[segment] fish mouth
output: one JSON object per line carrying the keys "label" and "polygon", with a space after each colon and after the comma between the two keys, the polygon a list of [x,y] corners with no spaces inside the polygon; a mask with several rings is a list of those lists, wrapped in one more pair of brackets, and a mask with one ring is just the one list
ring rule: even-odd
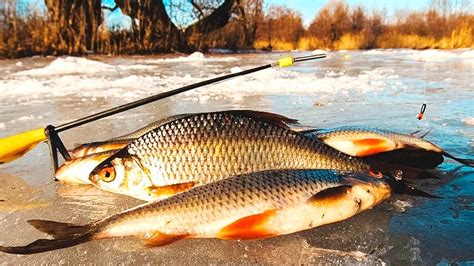
{"label": "fish mouth", "polygon": [[388,178],[384,177],[380,178],[375,178],[365,173],[353,173],[346,176],[353,188],[358,190],[362,198],[371,199],[366,202],[366,206],[361,209],[371,208],[371,207],[379,204],[392,195],[392,188],[388,181]]}
{"label": "fish mouth", "polygon": [[72,184],[91,184],[89,177],[90,173],[102,162],[108,158],[116,152],[116,150],[110,150],[110,151],[94,154],[88,155],[88,156],[70,160],[65,162],[56,172],[55,175],[56,179],[60,181]]}

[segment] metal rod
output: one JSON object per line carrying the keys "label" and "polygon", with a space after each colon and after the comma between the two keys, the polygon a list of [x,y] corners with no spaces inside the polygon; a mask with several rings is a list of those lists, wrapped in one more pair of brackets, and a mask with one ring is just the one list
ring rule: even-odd
{"label": "metal rod", "polygon": [[165,98],[184,92],[200,87],[221,81],[227,79],[255,72],[272,67],[271,63],[266,65],[239,72],[226,75],[208,80],[189,85],[176,89],[162,93],[129,103],[113,108],[79,119],[66,123],[56,127],[56,132],[61,132],[96,120],[128,110]]}
{"label": "metal rod", "polygon": [[[268,64],[239,72],[226,75],[204,81],[189,85],[176,89],[162,93],[129,103],[116,107],[82,118],[63,124],[55,128],[55,131],[59,133],[68,129],[76,127],[96,120],[128,110],[165,98],[184,92],[207,85],[211,84],[231,78],[244,75],[265,69],[270,68],[275,64]],[[294,62],[299,62],[323,58],[327,56],[324,54],[320,54],[318,55],[314,55],[294,58]]]}

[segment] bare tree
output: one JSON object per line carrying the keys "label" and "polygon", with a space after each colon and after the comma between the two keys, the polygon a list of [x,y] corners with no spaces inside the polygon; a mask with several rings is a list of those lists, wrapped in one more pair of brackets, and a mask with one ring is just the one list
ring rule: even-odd
{"label": "bare tree", "polygon": [[201,38],[212,32],[225,26],[228,22],[232,14],[240,7],[240,0],[226,0],[220,5],[216,6],[215,2],[210,5],[205,5],[196,1],[191,1],[194,11],[198,13],[198,17],[197,21],[182,29],[175,25],[168,14],[162,0],[116,0],[115,2],[123,13],[131,17],[134,29],[137,35],[138,40],[148,49],[159,51],[174,51],[187,52],[201,49]]}
{"label": "bare tree", "polygon": [[50,22],[54,24],[58,30],[59,38],[59,42],[56,46],[64,47],[66,53],[83,53],[86,51],[81,51],[82,47],[88,50],[96,52],[97,50],[98,29],[102,22],[101,0],[91,0],[87,1],[79,0],[44,0],[48,10]]}

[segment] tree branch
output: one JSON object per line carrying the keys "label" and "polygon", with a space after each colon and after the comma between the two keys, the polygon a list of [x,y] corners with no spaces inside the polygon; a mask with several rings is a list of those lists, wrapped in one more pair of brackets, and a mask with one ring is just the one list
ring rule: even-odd
{"label": "tree branch", "polygon": [[225,2],[209,15],[206,17],[187,27],[185,31],[186,36],[190,36],[193,33],[207,34],[220,28],[225,26],[229,20],[235,8],[240,5],[240,0],[225,0]]}

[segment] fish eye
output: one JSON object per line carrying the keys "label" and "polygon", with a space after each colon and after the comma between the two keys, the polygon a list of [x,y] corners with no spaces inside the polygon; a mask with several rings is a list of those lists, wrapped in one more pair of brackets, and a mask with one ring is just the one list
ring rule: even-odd
{"label": "fish eye", "polygon": [[102,181],[107,182],[112,182],[115,178],[116,175],[115,170],[113,167],[109,166],[100,170],[99,175]]}

